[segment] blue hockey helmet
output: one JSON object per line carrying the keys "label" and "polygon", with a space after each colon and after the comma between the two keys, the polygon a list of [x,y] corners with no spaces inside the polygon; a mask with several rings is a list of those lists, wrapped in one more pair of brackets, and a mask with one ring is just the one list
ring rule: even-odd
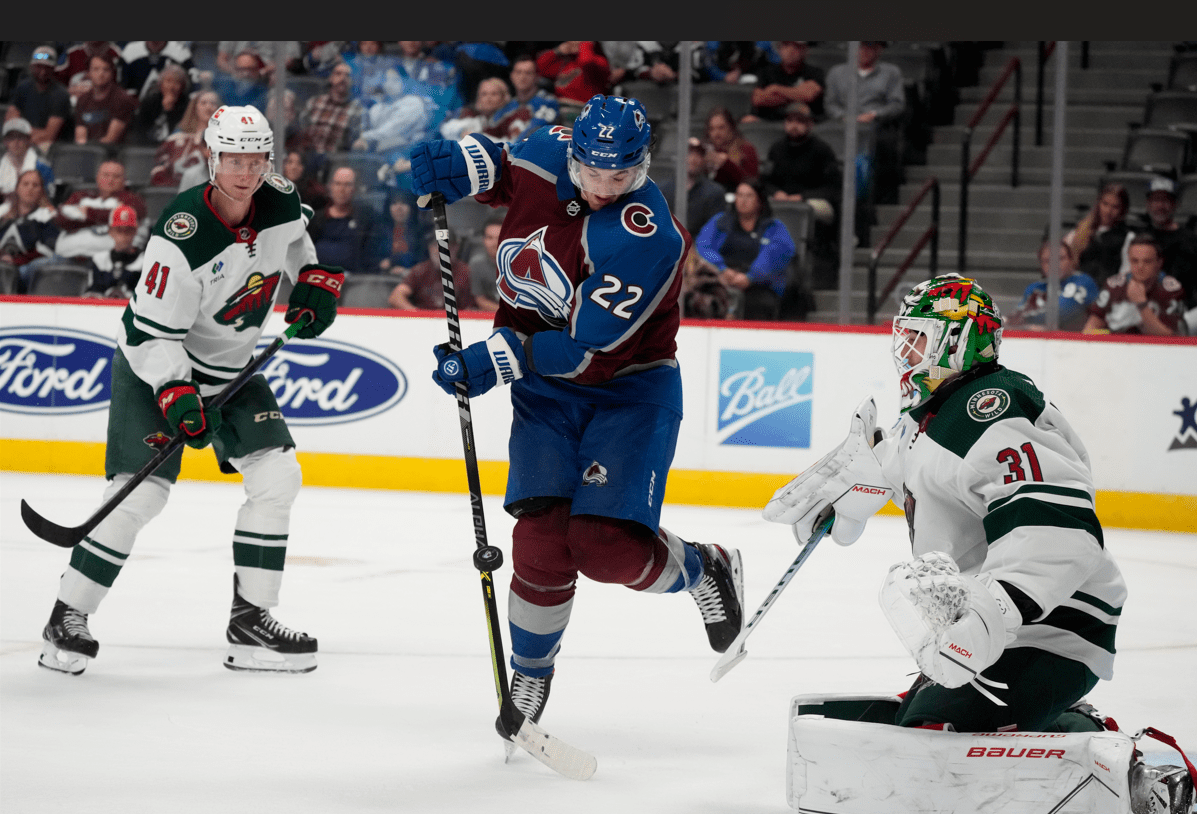
{"label": "blue hockey helmet", "polygon": [[633,98],[596,94],[588,101],[575,121],[572,132],[569,167],[570,176],[575,185],[581,187],[578,164],[605,170],[637,169],[627,190],[629,192],[642,186],[647,177],[652,132],[643,103]]}

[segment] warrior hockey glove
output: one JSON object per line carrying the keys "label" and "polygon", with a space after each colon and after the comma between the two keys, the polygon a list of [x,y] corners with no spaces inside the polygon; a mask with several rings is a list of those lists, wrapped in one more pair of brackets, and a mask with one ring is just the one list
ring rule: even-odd
{"label": "warrior hockey glove", "polygon": [[297,338],[306,339],[317,337],[332,324],[336,315],[337,303],[344,281],[344,272],[340,267],[309,264],[301,268],[295,286],[290,294],[289,306],[284,318],[287,323],[292,323],[305,314],[311,314],[311,321],[296,333]]}
{"label": "warrior hockey glove", "polygon": [[158,389],[155,397],[160,409],[172,430],[176,429],[185,435],[184,441],[193,448],[202,449],[210,443],[222,420],[220,410],[204,408],[196,381],[177,380],[168,382]]}
{"label": "warrior hockey glove", "polygon": [[458,141],[436,140],[419,143],[413,150],[411,157],[412,189],[418,198],[437,192],[442,194],[447,204],[489,189],[497,182],[501,170],[502,147],[482,134],[473,134]]}
{"label": "warrior hockey glove", "polygon": [[498,383],[508,384],[522,377],[526,359],[522,344],[517,334],[511,328],[499,328],[487,340],[474,343],[459,352],[451,352],[446,345],[435,346],[433,350],[438,362],[437,368],[432,375],[434,382],[450,395],[456,395],[456,382],[466,382],[467,394],[470,398],[484,394]]}

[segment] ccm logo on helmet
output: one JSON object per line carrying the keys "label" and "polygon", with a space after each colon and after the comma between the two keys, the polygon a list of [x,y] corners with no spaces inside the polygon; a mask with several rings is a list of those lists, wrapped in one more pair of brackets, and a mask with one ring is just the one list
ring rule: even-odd
{"label": "ccm logo on helmet", "polygon": [[621,211],[621,222],[625,229],[636,236],[645,237],[652,236],[657,230],[657,226],[652,219],[654,214],[650,208],[640,203],[630,203]]}

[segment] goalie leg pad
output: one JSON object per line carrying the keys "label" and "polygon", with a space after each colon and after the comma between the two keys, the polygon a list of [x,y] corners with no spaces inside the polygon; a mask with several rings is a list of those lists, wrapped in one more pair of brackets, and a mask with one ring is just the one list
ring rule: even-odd
{"label": "goalie leg pad", "polygon": [[790,720],[787,771],[788,804],[797,811],[833,814],[909,814],[916,811],[949,814],[1130,814],[1128,774],[1135,749],[1131,738],[1120,732],[1070,733],[997,732],[961,733],[902,728],[878,724],[836,720],[814,715],[798,715]]}

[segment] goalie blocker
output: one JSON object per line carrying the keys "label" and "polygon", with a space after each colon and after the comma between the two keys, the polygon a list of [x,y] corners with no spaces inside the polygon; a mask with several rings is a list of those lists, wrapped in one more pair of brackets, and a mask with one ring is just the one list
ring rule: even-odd
{"label": "goalie blocker", "polygon": [[[908,814],[919,811],[940,814],[1130,814],[1190,812],[1193,788],[1184,768],[1151,766],[1142,762],[1133,738],[1118,730],[1073,732],[960,732],[900,727],[883,722],[893,715],[902,698],[891,695],[828,694],[797,696],[791,700],[787,768],[787,801],[794,810],[813,814]],[[1179,749],[1167,736],[1160,738],[1150,728],[1144,732]]]}

